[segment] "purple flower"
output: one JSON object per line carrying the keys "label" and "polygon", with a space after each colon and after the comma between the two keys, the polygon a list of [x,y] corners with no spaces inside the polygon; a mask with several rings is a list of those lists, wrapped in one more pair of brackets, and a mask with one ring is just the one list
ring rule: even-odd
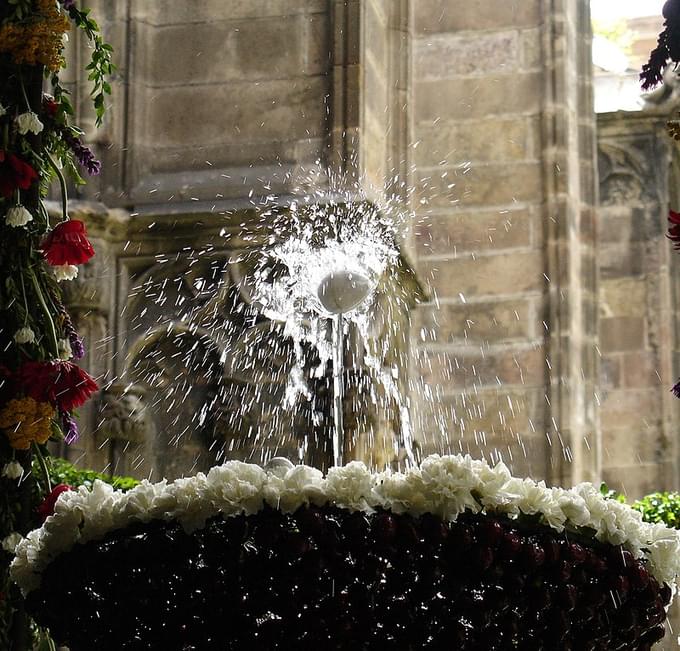
{"label": "purple flower", "polygon": [[69,334],[69,342],[71,347],[72,355],[74,359],[78,360],[82,359],[85,355],[85,347],[82,338],[76,333],[74,332]]}
{"label": "purple flower", "polygon": [[64,431],[64,437],[65,443],[69,445],[75,443],[79,438],[79,432],[77,423],[73,417],[69,414],[63,412],[62,417],[62,423]]}
{"label": "purple flower", "polygon": [[73,135],[70,131],[65,130],[62,132],[65,141],[74,154],[79,164],[85,168],[90,176],[95,176],[100,174],[101,170],[101,162],[95,158],[93,152],[86,146],[82,142],[78,137]]}
{"label": "purple flower", "polygon": [[677,397],[680,398],[680,381],[679,381],[673,386],[672,390],[673,394]]}
{"label": "purple flower", "polygon": [[71,348],[71,352],[74,359],[79,360],[83,358],[85,354],[85,347],[82,339],[78,334],[74,326],[70,316],[66,310],[63,310],[64,322],[64,332],[68,339]]}
{"label": "purple flower", "polygon": [[75,7],[75,0],[59,0],[60,4],[65,8],[63,9],[69,10],[74,7]]}

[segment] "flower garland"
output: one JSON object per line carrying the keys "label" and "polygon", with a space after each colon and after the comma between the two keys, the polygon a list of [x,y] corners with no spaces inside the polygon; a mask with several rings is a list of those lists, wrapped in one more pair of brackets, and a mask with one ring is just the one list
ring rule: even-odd
{"label": "flower garland", "polygon": [[95,481],[91,489],[67,490],[61,486],[54,508],[42,527],[31,532],[16,547],[16,557],[11,566],[12,576],[26,594],[39,587],[42,573],[62,553],[138,522],[177,521],[188,534],[204,527],[207,520],[219,515],[224,518],[254,514],[269,506],[290,514],[304,505],[332,505],[345,509],[370,513],[378,509],[415,516],[431,513],[447,521],[455,521],[464,513],[501,514],[512,519],[528,517],[559,532],[569,531],[592,537],[602,543],[622,546],[637,558],[644,559],[659,582],[673,584],[680,573],[680,533],[663,525],[643,522],[641,513],[615,500],[607,499],[592,484],[583,483],[570,490],[546,487],[544,483],[512,477],[506,466],[500,463],[494,467],[470,457],[433,455],[405,473],[391,472],[371,473],[361,461],[330,469],[325,477],[319,470],[278,459],[268,470],[255,465],[232,461],[192,477],[153,484],[145,481],[128,492],[118,491],[101,481]]}
{"label": "flower garland", "polygon": [[[92,44],[92,62],[87,66],[93,86],[92,95],[99,126],[105,110],[104,97],[112,91],[105,77],[113,71],[111,46],[103,41],[88,9],[78,10],[73,0],[11,0],[0,8],[0,168],[0,347],[3,352],[0,372],[0,538],[4,541],[0,577],[0,647],[24,650],[46,634],[30,630],[34,628],[26,618],[20,595],[11,587],[6,569],[13,542],[42,521],[38,506],[50,492],[48,441],[74,442],[79,436],[74,412],[98,389],[97,382],[73,362],[83,357],[85,348],[62,302],[59,283],[76,278],[79,266],[88,262],[95,253],[82,222],[69,218],[65,173],[77,184],[84,183],[78,167],[90,175],[99,174],[100,164],[82,142],[83,132],[71,123],[74,112],[67,92],[60,83],[59,70],[65,66],[64,49],[72,25],[84,31]],[[56,221],[49,216],[43,202],[52,182],[58,180],[62,197],[62,214]],[[52,94],[43,94],[43,78],[48,79]],[[42,472],[32,472],[35,458]]]}

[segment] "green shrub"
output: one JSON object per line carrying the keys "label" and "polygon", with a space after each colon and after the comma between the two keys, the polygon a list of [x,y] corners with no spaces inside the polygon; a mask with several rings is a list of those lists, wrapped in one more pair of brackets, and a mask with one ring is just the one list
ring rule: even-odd
{"label": "green shrub", "polygon": [[631,507],[641,512],[645,521],[652,523],[662,523],[673,528],[680,529],[680,493],[676,492],[660,492],[651,494],[634,503]]}
{"label": "green shrub", "polygon": [[[50,477],[53,485],[62,484],[66,484],[75,487],[83,485],[91,486],[95,479],[98,479],[113,486],[114,488],[126,491],[131,489],[139,483],[136,479],[130,477],[114,476],[104,474],[89,470],[81,470],[66,460],[52,456],[48,461],[50,468]],[[33,470],[39,472],[37,468]]]}

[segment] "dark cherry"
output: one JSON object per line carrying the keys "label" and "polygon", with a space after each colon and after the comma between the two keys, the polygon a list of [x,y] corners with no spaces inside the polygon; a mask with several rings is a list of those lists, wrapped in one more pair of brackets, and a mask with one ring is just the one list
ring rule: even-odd
{"label": "dark cherry", "polygon": [[498,520],[490,519],[482,522],[478,529],[478,535],[480,542],[487,545],[493,549],[497,548],[503,539],[505,530]]}
{"label": "dark cherry", "polygon": [[670,587],[658,585],[644,562],[634,559],[626,550],[571,540],[548,529],[519,534],[508,519],[468,513],[451,525],[430,514],[417,518],[380,511],[371,515],[334,508],[311,506],[286,515],[269,507],[255,515],[210,519],[203,529],[188,535],[177,523],[141,523],[84,545],[55,559],[45,571],[40,589],[30,594],[26,602],[29,612],[74,651],[137,651],[151,648],[244,651],[260,648],[275,650],[358,649],[377,651],[387,648],[475,651],[545,650],[646,651],[663,635]]}

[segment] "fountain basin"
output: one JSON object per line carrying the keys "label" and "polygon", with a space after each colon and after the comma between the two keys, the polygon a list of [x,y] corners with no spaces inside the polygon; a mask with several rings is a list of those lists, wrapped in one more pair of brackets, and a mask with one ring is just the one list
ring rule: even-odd
{"label": "fountain basin", "polygon": [[466,457],[433,457],[406,473],[371,473],[360,463],[332,469],[325,478],[312,468],[277,465],[269,473],[256,466],[231,462],[202,475],[168,484],[144,484],[124,495],[101,484],[60,496],[54,516],[19,545],[11,573],[27,595],[28,605],[37,620],[74,651],[89,649],[318,649],[321,644],[335,649],[646,649],[663,636],[665,609],[671,598],[670,584],[678,572],[678,534],[662,526],[645,524],[629,507],[605,499],[591,486],[583,484],[570,492],[512,478],[503,466],[492,467]]}

